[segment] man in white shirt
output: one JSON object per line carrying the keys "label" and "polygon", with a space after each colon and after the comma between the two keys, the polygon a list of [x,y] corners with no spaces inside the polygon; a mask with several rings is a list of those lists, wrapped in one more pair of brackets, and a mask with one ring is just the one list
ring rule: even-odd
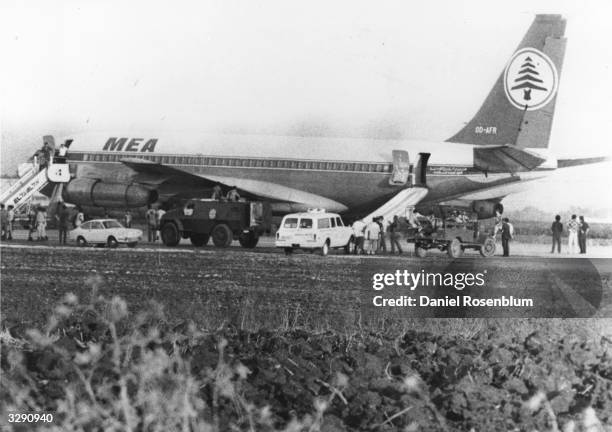
{"label": "man in white shirt", "polygon": [[568,235],[568,253],[572,254],[576,253],[578,245],[578,233],[580,226],[579,222],[577,221],[577,217],[574,213],[571,218],[571,220],[567,223]]}
{"label": "man in white shirt", "polygon": [[157,209],[156,218],[156,236],[155,240],[157,241],[160,237],[160,234],[161,220],[166,211],[164,210],[161,207]]}
{"label": "man in white shirt", "polygon": [[366,250],[366,254],[373,255],[375,254],[378,248],[379,239],[380,233],[380,227],[378,223],[376,218],[372,218],[374,219],[366,226],[365,237],[366,242],[367,246]]}

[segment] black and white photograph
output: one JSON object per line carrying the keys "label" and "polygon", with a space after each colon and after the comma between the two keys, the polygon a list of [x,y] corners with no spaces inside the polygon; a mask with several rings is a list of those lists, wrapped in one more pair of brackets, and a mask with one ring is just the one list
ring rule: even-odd
{"label": "black and white photograph", "polygon": [[0,431],[135,432],[258,431],[315,432],[386,431],[612,432],[612,137],[612,6],[605,0],[430,1],[287,1],[3,0],[0,6]]}

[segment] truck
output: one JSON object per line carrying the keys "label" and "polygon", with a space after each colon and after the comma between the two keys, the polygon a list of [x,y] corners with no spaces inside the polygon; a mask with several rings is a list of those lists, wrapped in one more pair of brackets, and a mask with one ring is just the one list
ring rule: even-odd
{"label": "truck", "polygon": [[459,258],[464,251],[469,249],[478,251],[482,257],[489,257],[495,254],[496,246],[495,239],[489,232],[482,230],[479,221],[475,218],[456,218],[419,217],[418,226],[409,228],[406,241],[415,243],[415,254],[422,259],[427,255],[428,250],[435,249],[447,253],[450,258]]}
{"label": "truck", "polygon": [[192,199],[186,202],[184,206],[167,211],[161,218],[159,227],[163,243],[167,246],[177,246],[182,238],[189,238],[194,246],[200,247],[207,245],[211,237],[215,246],[222,248],[230,246],[233,240],[237,239],[243,248],[255,248],[262,233],[270,231],[272,215],[269,203],[257,201],[243,201],[233,202],[208,199]]}

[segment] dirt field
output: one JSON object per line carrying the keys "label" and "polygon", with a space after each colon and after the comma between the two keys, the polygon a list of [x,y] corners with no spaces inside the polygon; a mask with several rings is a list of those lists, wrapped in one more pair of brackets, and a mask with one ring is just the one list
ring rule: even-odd
{"label": "dirt field", "polygon": [[[563,320],[513,319],[425,319],[363,316],[361,306],[364,275],[399,268],[448,269],[452,264],[444,254],[431,255],[423,261],[408,257],[376,257],[368,259],[339,255],[324,257],[300,253],[289,257],[265,247],[249,252],[234,247],[226,250],[182,248],[109,249],[18,245],[1,247],[2,321],[12,338],[27,340],[27,328],[43,328],[51,312],[71,291],[84,303],[94,304],[99,296],[124,298],[131,314],[156,310],[152,302],[160,303],[166,314],[159,328],[183,330],[190,321],[209,335],[192,340],[179,350],[195,367],[191,372],[200,386],[197,403],[217,413],[213,419],[221,429],[249,430],[243,407],[235,408],[235,398],[215,400],[208,379],[219,363],[219,339],[227,340],[227,360],[232,368],[248,367],[249,376],[230,380],[244,400],[253,401],[258,410],[271,409],[273,422],[261,430],[285,428],[292,419],[302,419],[303,430],[396,430],[405,426],[411,430],[553,430],[552,424],[584,423],[592,406],[598,422],[612,422],[612,321],[608,319]],[[36,391],[43,406],[55,411],[57,398],[65,397],[65,374],[84,343],[111,344],[104,325],[96,325],[97,336],[84,332],[83,316],[78,316],[79,325],[65,324],[56,341],[66,357],[49,357],[48,347],[30,348],[25,359],[31,382],[42,383]],[[463,270],[477,270],[485,263],[491,280],[508,282],[518,292],[557,275],[573,287],[571,261],[563,259],[512,257],[483,260],[475,255],[457,260]],[[610,265],[602,265],[596,277],[601,285],[601,305],[610,304]],[[112,388],[115,372],[98,365],[90,377]],[[10,361],[3,357],[3,372],[11,377]],[[2,397],[12,404],[15,398],[3,390]],[[131,367],[150,370],[135,360]],[[178,346],[174,343],[165,346],[170,354]],[[610,310],[603,308],[596,316],[608,316]],[[567,293],[556,286],[554,294]]]}

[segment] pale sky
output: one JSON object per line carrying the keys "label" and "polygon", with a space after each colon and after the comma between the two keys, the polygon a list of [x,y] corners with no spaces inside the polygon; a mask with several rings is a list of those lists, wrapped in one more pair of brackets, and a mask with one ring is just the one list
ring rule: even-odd
{"label": "pale sky", "polygon": [[[65,135],[84,131],[171,130],[251,132],[286,134],[314,131],[337,136],[377,136],[445,140],[474,115],[537,13],[560,13],[568,19],[566,34],[568,39],[550,148],[561,157],[612,154],[608,126],[612,117],[612,31],[609,1],[425,1],[232,1],[33,1],[4,0],[0,5],[0,51],[2,58],[0,89],[3,173],[14,173],[13,155],[28,154],[41,143],[42,134]],[[589,189],[588,203],[602,196],[599,184],[610,184],[609,164],[585,172],[591,179],[576,191]]]}

